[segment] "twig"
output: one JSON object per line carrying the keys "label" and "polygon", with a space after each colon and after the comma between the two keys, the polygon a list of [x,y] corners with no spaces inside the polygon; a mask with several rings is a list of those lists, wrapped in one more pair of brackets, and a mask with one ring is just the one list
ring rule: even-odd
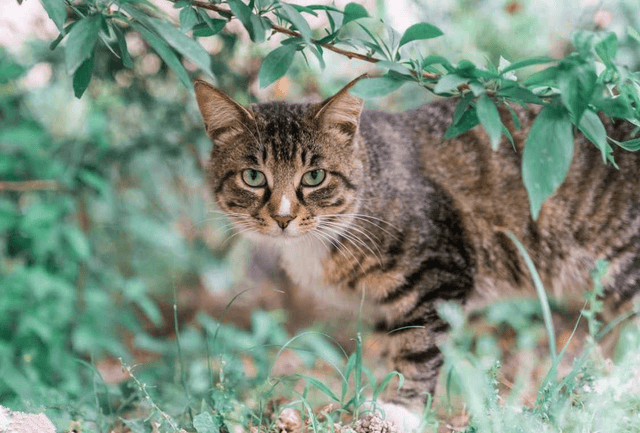
{"label": "twig", "polygon": [[31,181],[0,181],[0,192],[7,191],[18,191],[23,192],[27,191],[50,190],[62,190],[63,188],[60,184],[55,181],[51,180],[33,180]]}
{"label": "twig", "polygon": [[[324,48],[351,59],[356,59],[375,64],[381,61],[381,59],[365,55],[336,47],[333,43],[320,43],[315,39],[311,39],[311,43],[322,46]],[[225,16],[233,17],[235,15],[229,10],[221,7],[217,5],[208,3],[200,0],[196,0],[192,2],[193,6],[213,11]],[[285,34],[293,37],[302,38],[301,33],[275,24],[273,24],[269,27],[275,32]],[[430,79],[435,79],[441,76],[438,74],[434,74],[426,72],[422,73],[423,78]],[[414,71],[410,71],[415,75],[418,74]],[[174,2],[178,0],[169,0]]]}

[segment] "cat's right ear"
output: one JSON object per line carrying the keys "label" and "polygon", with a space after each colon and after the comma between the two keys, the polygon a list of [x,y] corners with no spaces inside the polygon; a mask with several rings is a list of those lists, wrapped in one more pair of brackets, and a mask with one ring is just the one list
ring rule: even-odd
{"label": "cat's right ear", "polygon": [[357,82],[364,78],[368,78],[368,74],[364,74],[353,80],[332,97],[322,102],[313,117],[322,127],[330,127],[337,126],[349,135],[353,136],[357,130],[361,113],[363,108],[363,100],[350,94],[349,91]]}
{"label": "cat's right ear", "polygon": [[194,85],[197,103],[205,124],[206,131],[211,139],[215,139],[227,130],[235,128],[240,129],[249,121],[253,121],[253,114],[247,109],[243,107],[222,91],[210,84],[201,80],[197,80]]}

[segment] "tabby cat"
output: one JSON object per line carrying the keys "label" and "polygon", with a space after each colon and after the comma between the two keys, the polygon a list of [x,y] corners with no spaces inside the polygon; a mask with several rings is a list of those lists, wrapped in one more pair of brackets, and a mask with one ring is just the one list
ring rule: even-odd
{"label": "tabby cat", "polygon": [[[444,99],[401,114],[364,111],[362,101],[348,93],[355,80],[332,97],[319,104],[261,103],[244,108],[218,89],[200,80],[195,85],[197,100],[209,137],[215,142],[207,175],[218,206],[248,238],[271,244],[280,253],[282,265],[293,283],[320,292],[333,287],[361,294],[373,305],[375,328],[386,336],[386,352],[392,368],[404,374],[405,384],[387,403],[414,410],[422,404],[425,390],[433,393],[442,359],[437,344],[448,327],[435,311],[438,301],[470,302],[472,298],[489,299],[532,290],[531,279],[523,260],[506,233],[511,232],[523,243],[535,264],[547,289],[559,299],[582,299],[582,293],[592,285],[590,275],[598,258],[611,262],[606,280],[607,306],[614,315],[640,288],[640,153],[614,152],[619,169],[603,163],[600,152],[579,133],[576,137],[574,158],[565,182],[543,206],[537,221],[532,219],[521,173],[522,146],[537,112],[532,108],[514,107],[522,127],[516,129],[513,118],[505,107],[500,108],[501,119],[514,138],[515,148],[505,139],[497,151],[492,151],[489,138],[480,126],[450,140],[442,140],[457,102]],[[620,141],[630,138],[633,129],[628,123],[605,121],[609,136]]]}

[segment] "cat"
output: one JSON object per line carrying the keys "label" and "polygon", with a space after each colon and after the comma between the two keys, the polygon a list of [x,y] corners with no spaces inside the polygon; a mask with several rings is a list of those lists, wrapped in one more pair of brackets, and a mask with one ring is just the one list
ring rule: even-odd
{"label": "cat", "polygon": [[[547,290],[557,298],[582,300],[584,291],[592,287],[591,274],[598,259],[607,259],[606,302],[611,315],[624,308],[640,289],[640,155],[615,149],[614,156],[619,168],[603,163],[600,151],[581,135],[576,133],[574,157],[565,182],[543,206],[537,220],[532,219],[521,173],[523,144],[538,111],[530,107],[513,107],[521,125],[518,129],[507,107],[500,105],[501,120],[513,137],[513,146],[504,137],[497,151],[492,151],[489,137],[480,125],[450,140],[442,140],[454,112],[457,99],[438,100],[414,110],[395,114],[363,110],[363,101],[348,92],[357,79],[320,104],[269,102],[243,107],[220,90],[202,80],[195,83],[196,98],[208,135],[214,142],[207,178],[218,206],[247,238],[270,245],[279,252],[282,266],[293,283],[317,292],[338,288],[349,293],[363,294],[371,305],[375,329],[385,335],[385,351],[392,368],[405,376],[404,387],[386,398],[386,404],[400,413],[419,410],[427,392],[434,392],[443,357],[437,347],[448,327],[435,310],[439,301],[456,301],[463,304],[530,292],[534,289],[525,263],[507,233],[512,232],[528,250]],[[609,136],[622,142],[634,134],[632,125],[622,121],[604,120]]]}

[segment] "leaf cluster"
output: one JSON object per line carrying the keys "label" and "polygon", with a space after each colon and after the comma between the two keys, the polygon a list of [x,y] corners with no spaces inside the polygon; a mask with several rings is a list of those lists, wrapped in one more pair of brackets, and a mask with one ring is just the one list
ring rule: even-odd
{"label": "leaf cluster", "polygon": [[[373,63],[384,73],[358,83],[351,91],[365,98],[382,96],[398,89],[407,83],[415,83],[440,96],[461,98],[445,138],[455,137],[480,124],[486,131],[494,149],[498,147],[504,135],[513,145],[513,139],[500,116],[497,106],[515,104],[537,104],[543,108],[527,136],[522,165],[524,183],[529,196],[532,216],[536,219],[544,202],[563,182],[573,157],[573,139],[578,130],[601,151],[605,163],[615,164],[611,144],[633,151],[640,148],[638,138],[622,143],[608,138],[598,112],[607,117],[629,121],[640,126],[640,77],[625,67],[614,63],[619,41],[614,33],[577,32],[572,39],[576,50],[562,59],[537,58],[527,59],[511,64],[503,59],[498,67],[491,64],[483,67],[466,60],[454,64],[439,55],[408,54],[407,47],[443,35],[438,28],[428,23],[416,23],[401,34],[382,22],[386,35],[377,34],[367,9],[354,1],[341,9],[328,5],[301,6],[278,0],[222,0],[210,3],[197,0],[175,0],[173,6],[179,10],[179,28],[147,1],[115,0],[107,3],[96,0],[86,0],[72,3],[67,0],[41,0],[62,34],[51,46],[66,38],[65,56],[68,72],[72,75],[76,96],[81,96],[91,80],[96,47],[101,42],[128,67],[133,67],[122,30],[128,26],[139,33],[186,86],[190,87],[190,77],[181,59],[188,59],[203,73],[213,78],[211,57],[197,39],[217,35],[234,18],[240,21],[254,43],[262,43],[276,33],[287,35],[264,59],[258,74],[259,86],[266,87],[285,75],[298,54],[308,61],[308,52],[324,67],[326,50]],[[521,82],[514,73],[525,68],[544,64],[551,65]],[[321,16],[326,19],[327,27],[313,30],[307,19]],[[629,27],[628,37],[640,41],[637,31]],[[344,50],[339,45],[353,47],[355,51]],[[217,17],[211,17],[207,11],[216,11]],[[520,124],[514,116],[516,127]]]}

